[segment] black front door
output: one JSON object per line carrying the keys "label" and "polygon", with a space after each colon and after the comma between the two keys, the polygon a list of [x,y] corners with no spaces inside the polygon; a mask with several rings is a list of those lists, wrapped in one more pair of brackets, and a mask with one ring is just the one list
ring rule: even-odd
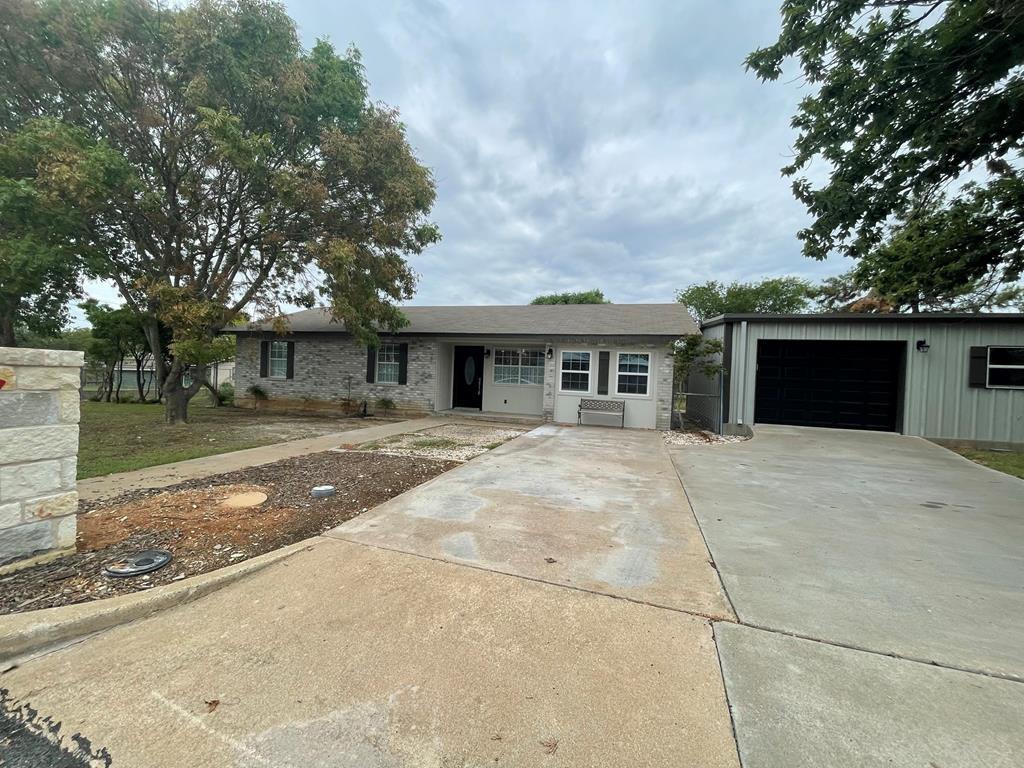
{"label": "black front door", "polygon": [[453,407],[482,409],[482,393],[484,348],[475,346],[456,346],[454,350],[453,391]]}

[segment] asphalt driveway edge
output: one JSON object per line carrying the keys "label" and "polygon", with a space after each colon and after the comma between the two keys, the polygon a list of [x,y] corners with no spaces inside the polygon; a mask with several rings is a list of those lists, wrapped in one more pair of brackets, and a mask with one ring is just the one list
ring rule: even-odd
{"label": "asphalt driveway edge", "polygon": [[139,620],[161,611],[191,602],[281,561],[301,551],[310,549],[322,542],[322,537],[314,537],[232,565],[137,593],[82,603],[0,616],[0,663],[6,666],[23,657],[44,651],[52,647],[66,644],[107,629]]}

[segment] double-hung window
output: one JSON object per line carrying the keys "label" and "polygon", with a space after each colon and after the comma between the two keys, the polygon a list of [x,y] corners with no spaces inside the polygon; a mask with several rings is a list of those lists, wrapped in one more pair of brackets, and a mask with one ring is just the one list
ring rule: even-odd
{"label": "double-hung window", "polygon": [[992,388],[1024,388],[1024,347],[1001,347],[993,346],[988,348],[987,371],[987,387]]}
{"label": "double-hung window", "polygon": [[590,392],[591,353],[587,351],[562,351],[560,359],[560,390],[568,392]]}
{"label": "double-hung window", "polygon": [[288,368],[288,346],[289,342],[273,340],[269,343],[268,354],[268,376],[271,378],[278,378],[282,379],[287,378]]}
{"label": "double-hung window", "polygon": [[630,395],[647,395],[649,390],[650,362],[650,353],[642,353],[619,352],[617,358],[616,383],[616,393]]}
{"label": "double-hung window", "polygon": [[400,380],[400,345],[396,343],[381,343],[377,349],[376,370],[376,382],[384,384],[398,384]]}
{"label": "double-hung window", "polygon": [[544,375],[544,351],[539,349],[494,349],[494,368],[493,375],[494,383],[498,385],[539,385],[543,383]]}

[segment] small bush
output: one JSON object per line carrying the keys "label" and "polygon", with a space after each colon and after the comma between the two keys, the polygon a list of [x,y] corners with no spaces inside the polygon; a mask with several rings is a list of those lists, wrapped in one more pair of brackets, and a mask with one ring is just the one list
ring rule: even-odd
{"label": "small bush", "polygon": [[246,390],[247,394],[253,398],[253,408],[256,409],[261,401],[265,401],[269,399],[269,395],[263,388],[258,385],[251,385]]}
{"label": "small bush", "polygon": [[383,397],[376,400],[375,406],[383,411],[384,416],[387,416],[389,410],[393,410],[397,407],[395,403],[391,398]]}
{"label": "small bush", "polygon": [[221,403],[225,405],[233,405],[235,396],[234,385],[230,382],[223,382],[218,388],[218,397]]}

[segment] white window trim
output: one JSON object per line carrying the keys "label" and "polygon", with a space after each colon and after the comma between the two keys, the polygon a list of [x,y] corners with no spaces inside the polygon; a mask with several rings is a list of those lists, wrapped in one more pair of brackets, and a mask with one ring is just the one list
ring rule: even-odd
{"label": "white window trim", "polygon": [[[385,386],[400,386],[401,376],[400,347],[400,343],[396,342],[381,342],[378,347],[375,361],[374,384]],[[396,376],[395,381],[382,381],[381,376],[381,364],[382,366],[381,354],[382,348],[387,347],[395,347],[396,360],[393,362],[389,361],[383,364],[396,366]]]}
{"label": "white window trim", "polygon": [[[613,391],[616,398],[640,399],[644,400],[653,398],[652,373],[654,366],[654,356],[652,351],[648,350],[630,350],[616,350],[615,355],[615,363],[614,368],[610,372],[614,377],[615,386]],[[624,375],[641,376],[647,377],[647,389],[646,394],[627,393],[619,392],[619,358],[623,355],[646,355],[648,358],[648,373],[620,372]]]}
{"label": "white window trim", "polygon": [[[558,392],[570,395],[581,396],[592,394],[594,390],[594,354],[593,350],[564,349],[558,351],[558,363],[556,371],[558,386]],[[567,390],[562,388],[562,372],[577,373],[586,373],[588,377],[588,387],[586,391],[580,390]],[[567,370],[562,367],[564,363],[563,354],[586,354],[588,357],[588,371]]]}
{"label": "white window trim", "polygon": [[986,388],[996,389],[1017,390],[1024,390],[1024,386],[991,384],[990,382],[992,369],[1024,370],[1024,365],[1017,365],[995,364],[991,363],[991,353],[993,349],[1024,349],[1024,346],[1008,345],[992,345],[987,347],[986,368]]}
{"label": "white window trim", "polygon": [[[534,388],[543,386],[543,374],[540,382],[522,382],[522,368],[538,368],[543,372],[545,369],[544,348],[534,347],[515,348],[514,347],[492,347],[491,362],[492,374],[491,378],[493,386],[502,387],[525,387]],[[496,377],[498,365],[497,360],[497,356],[498,350],[514,351],[519,354],[519,363],[517,367],[519,370],[516,383],[502,382],[497,381]],[[541,353],[541,366],[523,366],[522,361],[523,353],[528,351]],[[514,367],[501,365],[500,367]]]}
{"label": "white window trim", "polygon": [[[270,340],[267,350],[267,378],[275,380],[287,380],[287,369],[288,347],[289,342],[278,340]],[[273,363],[275,359],[273,353],[274,349],[274,345],[283,345],[284,351],[284,371],[281,375],[272,373]],[[276,358],[279,360],[282,358]]]}

